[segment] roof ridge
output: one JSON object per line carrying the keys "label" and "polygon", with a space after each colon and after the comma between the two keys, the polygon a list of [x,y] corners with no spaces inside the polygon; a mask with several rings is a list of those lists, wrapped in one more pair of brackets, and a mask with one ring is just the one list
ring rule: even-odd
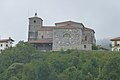
{"label": "roof ridge", "polygon": [[78,24],[83,24],[78,22],[77,22],[69,20],[70,21],[65,21],[56,23],[54,24],[58,24],[69,23],[69,22],[72,23],[70,22]]}

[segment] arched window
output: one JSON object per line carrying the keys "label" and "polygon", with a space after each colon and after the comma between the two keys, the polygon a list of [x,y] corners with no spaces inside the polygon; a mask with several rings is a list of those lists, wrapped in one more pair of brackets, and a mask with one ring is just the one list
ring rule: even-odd
{"label": "arched window", "polygon": [[70,34],[66,33],[62,36],[65,38],[71,38]]}
{"label": "arched window", "polygon": [[118,49],[116,48],[114,48],[113,51],[118,51]]}

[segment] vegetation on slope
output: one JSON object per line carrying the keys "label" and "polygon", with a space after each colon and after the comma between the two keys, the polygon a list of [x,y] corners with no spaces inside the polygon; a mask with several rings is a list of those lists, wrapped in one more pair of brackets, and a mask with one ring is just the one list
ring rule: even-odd
{"label": "vegetation on slope", "polygon": [[120,80],[120,53],[118,52],[99,51],[87,51],[71,50],[55,52],[44,52],[38,51],[34,48],[28,43],[20,41],[16,46],[17,47],[12,47],[7,49],[0,54],[0,80]]}

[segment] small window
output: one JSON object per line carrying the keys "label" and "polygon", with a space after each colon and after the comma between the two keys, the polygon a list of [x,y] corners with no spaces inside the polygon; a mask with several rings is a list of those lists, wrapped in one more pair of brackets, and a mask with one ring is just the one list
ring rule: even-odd
{"label": "small window", "polygon": [[41,35],[42,39],[44,38],[43,34],[42,37]]}
{"label": "small window", "polygon": [[8,44],[6,44],[6,47],[8,47]]}
{"label": "small window", "polygon": [[36,20],[34,20],[34,23],[36,23]]}
{"label": "small window", "polygon": [[119,46],[120,46],[120,44],[116,44]]}
{"label": "small window", "polygon": [[84,48],[86,48],[86,45],[84,45]]}
{"label": "small window", "polygon": [[1,48],[3,46],[1,43]]}

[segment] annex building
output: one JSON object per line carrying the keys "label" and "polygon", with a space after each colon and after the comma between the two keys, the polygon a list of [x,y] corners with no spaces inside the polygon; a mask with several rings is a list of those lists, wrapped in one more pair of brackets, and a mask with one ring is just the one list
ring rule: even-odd
{"label": "annex building", "polygon": [[1,51],[5,50],[7,48],[12,47],[12,45],[14,41],[13,38],[12,40],[10,36],[8,39],[0,39],[0,54],[1,52]]}
{"label": "annex building", "polygon": [[72,21],[67,21],[63,22],[55,23],[55,26],[45,26],[43,25],[43,21],[39,16],[38,18],[37,14],[36,12],[34,17],[30,17],[29,19],[29,23],[28,38],[28,42],[29,42],[35,45],[36,48],[40,50],[47,50],[58,51],[62,49],[65,50],[70,49],[87,50],[92,50],[92,44],[94,44],[96,42],[94,34],[95,34],[95,31],[92,29],[86,27],[81,23],[76,22]]}
{"label": "annex building", "polygon": [[112,51],[120,51],[120,37],[115,38],[111,39],[112,43]]}

